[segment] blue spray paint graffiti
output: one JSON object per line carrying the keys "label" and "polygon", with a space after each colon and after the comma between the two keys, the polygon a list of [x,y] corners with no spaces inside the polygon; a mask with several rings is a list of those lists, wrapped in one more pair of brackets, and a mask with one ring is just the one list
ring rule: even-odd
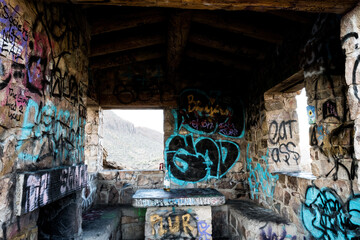
{"label": "blue spray paint graffiti", "polygon": [[249,150],[250,144],[248,144],[247,149],[247,154],[246,158],[247,162],[247,168],[250,173],[248,178],[251,195],[252,200],[255,196],[257,200],[260,187],[261,185],[262,192],[268,197],[274,198],[273,197],[275,186],[275,184],[279,177],[276,175],[272,175],[268,170],[268,163],[267,159],[268,159],[269,150],[267,150],[266,156],[261,157],[264,161],[266,165],[264,169],[259,162],[256,166],[257,167],[253,168],[252,163],[252,158],[249,158]]}
{"label": "blue spray paint graffiti", "polygon": [[[205,135],[218,134],[224,137],[237,138],[243,137],[244,133],[244,113],[241,101],[235,101],[223,97],[217,92],[212,92],[209,98],[204,92],[197,90],[184,90],[179,97],[179,110],[171,110],[175,121],[174,134],[167,139],[165,146],[165,163],[172,181],[177,184],[181,185],[203,181],[213,178],[218,179],[222,177],[233,167],[240,157],[240,148],[238,144],[232,141],[223,139],[215,140],[209,137],[200,136]],[[187,135],[178,134],[182,127],[191,133]],[[194,141],[193,133],[200,135]]]}
{"label": "blue spray paint graffiti", "polygon": [[321,190],[315,186],[309,186],[306,192],[305,202],[302,206],[302,220],[305,227],[315,239],[320,239],[331,240],[329,239],[343,240],[360,239],[360,195],[353,195],[344,203],[338,195],[335,190],[327,188],[322,188]]}
{"label": "blue spray paint graffiti", "polygon": [[23,22],[20,18],[19,11],[20,10],[19,6],[12,7],[7,5],[7,4],[4,0],[0,0],[0,23],[5,25],[2,29],[0,33],[0,55],[7,57],[13,61],[17,61],[18,59],[23,60],[22,56],[24,52],[23,50],[27,47],[27,42],[29,37],[28,32],[25,28],[22,23]]}
{"label": "blue spray paint graffiti", "polygon": [[206,134],[208,135],[218,133],[224,137],[239,138],[243,138],[245,131],[245,119],[243,106],[240,100],[232,101],[225,99],[217,92],[213,93],[209,96],[205,93],[199,90],[190,89],[184,91],[180,94],[179,105],[179,109],[173,112],[175,120],[175,128],[177,132],[183,127],[190,132],[197,134]]}
{"label": "blue spray paint graffiti", "polygon": [[180,185],[204,181],[210,178],[216,178],[218,179],[224,176],[233,166],[240,157],[240,147],[234,142],[226,140],[215,140],[205,137],[198,137],[195,142],[192,134],[185,135],[174,134],[166,141],[165,156],[165,163],[169,172],[172,181]]}
{"label": "blue spray paint graffiti", "polygon": [[49,157],[56,161],[72,163],[76,163],[83,162],[85,133],[84,131],[86,119],[78,116],[80,114],[71,114],[68,110],[64,111],[56,107],[53,103],[49,101],[43,106],[30,99],[25,113],[22,130],[16,151],[18,152],[18,158],[25,161],[30,161],[37,162]]}
{"label": "blue spray paint graffiti", "polygon": [[[281,235],[277,236],[279,235],[275,234],[277,233],[272,231],[272,227],[270,225],[266,231],[266,233],[264,229],[261,229],[261,233],[260,234],[261,240],[297,240],[297,236],[294,236],[287,234],[287,232],[285,228],[283,228]],[[304,238],[305,240],[305,237]]]}
{"label": "blue spray paint graffiti", "polygon": [[212,239],[211,234],[206,231],[210,228],[210,225],[206,223],[207,222],[203,220],[199,221],[197,217],[198,223],[197,221],[197,226],[199,237],[198,239],[201,240],[208,240]]}

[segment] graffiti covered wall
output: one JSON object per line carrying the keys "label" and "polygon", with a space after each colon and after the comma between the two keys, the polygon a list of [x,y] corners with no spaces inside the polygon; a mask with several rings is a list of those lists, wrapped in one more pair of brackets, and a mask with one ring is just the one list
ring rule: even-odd
{"label": "graffiti covered wall", "polygon": [[174,208],[148,208],[146,214],[146,218],[145,235],[146,239],[204,239],[212,239],[211,211],[211,207],[180,207]]}
{"label": "graffiti covered wall", "polygon": [[165,149],[166,167],[169,171],[172,182],[180,185],[189,184],[194,184],[208,181],[212,179],[217,180],[224,178],[236,165],[240,166],[241,149],[240,144],[245,131],[245,121],[243,105],[240,100],[224,96],[218,92],[214,92],[206,93],[200,90],[189,89],[183,91],[180,95],[177,109],[171,110],[173,120],[171,128],[173,132],[168,138],[165,144]]}
{"label": "graffiti covered wall", "polygon": [[[18,231],[11,228],[15,220],[11,203],[15,201],[15,191],[19,193],[19,188],[28,189],[24,186],[15,186],[16,172],[30,171],[35,172],[40,169],[48,169],[81,164],[76,168],[83,168],[84,158],[85,125],[86,119],[86,98],[88,61],[87,57],[88,47],[88,35],[85,21],[77,8],[53,4],[48,4],[37,1],[14,1],[0,0],[0,157],[0,185],[9,184],[2,192],[6,199],[6,203],[1,206],[0,223],[3,227],[0,238],[12,238],[25,226],[17,226]],[[53,174],[43,173],[40,182],[46,185],[41,187],[39,193],[45,204],[51,197],[51,192],[46,199],[47,186],[52,186],[50,181],[61,181],[61,174]],[[84,179],[74,174],[74,178],[62,177],[73,182],[75,190],[82,185],[79,181]],[[29,202],[27,211],[24,204],[24,213],[32,210]],[[23,195],[25,204],[28,199],[26,190]],[[37,174],[28,177],[27,184],[31,179]],[[31,183],[36,184],[36,179]]]}
{"label": "graffiti covered wall", "polygon": [[[320,15],[313,27],[309,40],[304,43],[302,66],[304,73],[304,84],[308,98],[307,107],[308,114],[311,163],[308,165],[310,173],[303,172],[302,160],[304,156],[298,151],[299,133],[297,123],[296,102],[292,102],[292,97],[283,93],[267,95],[257,105],[247,110],[247,129],[245,137],[249,144],[247,149],[247,169],[250,175],[249,184],[252,198],[267,207],[287,218],[297,226],[297,239],[359,239],[359,195],[358,174],[359,170],[357,153],[358,151],[356,133],[357,129],[358,103],[355,90],[357,70],[357,24],[358,12],[354,11],[352,17],[345,17],[342,36],[340,40],[340,24],[339,17],[335,15]],[[291,237],[280,231],[275,232],[265,228],[261,235],[263,239],[273,238],[286,239]],[[345,49],[347,55],[344,79],[344,61],[341,46]],[[274,171],[280,172],[275,175]]]}

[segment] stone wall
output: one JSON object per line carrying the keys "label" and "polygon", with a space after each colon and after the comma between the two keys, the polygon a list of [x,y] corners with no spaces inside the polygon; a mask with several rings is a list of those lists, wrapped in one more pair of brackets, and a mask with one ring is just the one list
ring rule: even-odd
{"label": "stone wall", "polygon": [[178,105],[170,109],[165,109],[164,131],[165,143],[165,167],[170,173],[172,187],[175,188],[183,187],[188,188],[196,187],[203,188],[215,188],[225,195],[227,199],[235,199],[243,197],[248,194],[248,188],[246,182],[244,163],[245,158],[246,146],[244,140],[245,128],[244,107],[239,96],[234,96],[219,92],[220,91],[207,92],[197,89],[186,89],[180,95],[178,101]]}
{"label": "stone wall", "polygon": [[[54,179],[59,172],[52,172],[51,169],[73,165],[80,165],[84,163],[84,150],[86,111],[86,100],[88,61],[87,56],[89,39],[85,19],[76,7],[41,3],[37,1],[13,1],[1,0],[0,5],[0,123],[1,128],[0,141],[0,177],[1,195],[0,224],[3,228],[0,232],[0,239],[37,239],[37,222],[39,211],[35,209],[29,213],[16,216],[15,210],[21,203],[35,201],[39,198],[49,203],[53,198],[50,192],[55,194],[54,190],[62,191],[65,183],[71,178],[74,183],[81,185],[77,176],[67,175],[67,168],[60,168],[62,172],[57,176],[62,183],[53,186],[49,180]],[[24,171],[31,172],[31,176],[27,182],[22,182],[19,177]],[[38,169],[43,169],[42,174],[37,174]],[[41,206],[42,202],[33,206]],[[25,192],[25,185],[29,187]],[[40,180],[37,176],[42,176]]]}
{"label": "stone wall", "polygon": [[[360,234],[355,229],[359,227],[357,212],[360,208],[358,202],[360,198],[357,180],[358,162],[354,151],[356,123],[354,129],[354,120],[356,115],[357,101],[352,97],[354,92],[352,87],[348,88],[344,76],[344,58],[341,51],[341,43],[339,37],[339,17],[332,15],[320,15],[312,31],[312,36],[304,47],[303,62],[305,88],[308,99],[309,119],[310,127],[309,131],[311,163],[311,173],[301,172],[302,166],[291,168],[287,162],[281,162],[289,157],[288,162],[294,160],[296,149],[292,148],[286,155],[287,143],[290,139],[297,146],[298,136],[297,127],[291,126],[293,136],[289,136],[290,130],[290,121],[297,120],[294,110],[292,94],[267,95],[256,105],[248,109],[246,139],[248,143],[246,161],[249,174],[249,184],[252,199],[280,214],[294,223],[297,229],[297,237],[313,237],[317,239],[327,238],[332,239],[349,239]],[[343,39],[350,63],[354,53],[350,48],[358,37],[352,38],[351,34]],[[278,151],[284,155],[274,158],[273,149],[283,144],[284,151]],[[275,134],[276,125],[279,129],[283,122],[284,131]],[[344,23],[355,21],[347,19]],[[330,207],[330,203],[335,205],[335,208]],[[346,73],[351,78],[354,75]],[[283,171],[277,174],[273,171]],[[325,226],[325,221],[331,225]],[[285,139],[284,132],[288,134]],[[350,43],[344,42],[350,39]],[[297,160],[301,162],[301,157]]]}
{"label": "stone wall", "polygon": [[104,170],[98,173],[97,190],[96,204],[103,205],[131,204],[132,200],[132,196],[136,191],[138,189],[151,189],[149,188],[162,189],[163,187],[163,171],[138,171],[116,170]]}

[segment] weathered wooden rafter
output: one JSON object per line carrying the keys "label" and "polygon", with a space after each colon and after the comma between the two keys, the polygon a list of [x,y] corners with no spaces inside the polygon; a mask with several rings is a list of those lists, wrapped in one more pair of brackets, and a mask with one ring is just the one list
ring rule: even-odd
{"label": "weathered wooden rafter", "polygon": [[90,56],[92,57],[97,56],[109,54],[122,51],[140,48],[160,44],[166,43],[165,35],[157,33],[151,33],[144,36],[144,35],[140,33],[135,36],[127,36],[122,39],[116,39],[108,41],[99,42],[99,43],[92,44],[91,48],[91,52]]}
{"label": "weathered wooden rafter", "polygon": [[178,71],[182,58],[187,42],[189,34],[191,22],[191,13],[188,11],[176,11],[172,12],[169,18],[168,28],[167,51],[167,80],[173,83],[176,82],[176,78],[178,75]]}
{"label": "weathered wooden rafter", "polygon": [[276,32],[275,29],[269,29],[262,26],[253,24],[250,20],[244,21],[245,20],[240,18],[236,18],[223,14],[218,14],[211,12],[197,12],[193,14],[192,21],[221,29],[236,33],[242,34],[246,36],[250,37],[264,41],[277,44],[282,42],[283,38],[281,34]]}
{"label": "weathered wooden rafter", "polygon": [[229,57],[225,54],[215,53],[211,51],[206,50],[195,47],[191,47],[186,50],[185,54],[189,57],[199,60],[209,62],[216,63],[220,63],[225,66],[233,67],[237,69],[246,71],[250,71],[252,70],[252,66],[249,61],[236,60],[236,59]]}
{"label": "weathered wooden rafter", "polygon": [[254,46],[250,46],[245,43],[245,44],[241,42],[236,43],[231,41],[228,40],[230,39],[222,39],[221,37],[217,36],[211,36],[203,34],[198,33],[194,33],[189,36],[189,42],[211,48],[241,56],[244,56],[260,60],[264,59],[265,55],[265,54],[261,49],[257,48]]}
{"label": "weathered wooden rafter", "polygon": [[95,19],[92,24],[91,31],[92,35],[95,35],[109,32],[122,30],[136,27],[148,24],[152,24],[162,22],[166,20],[165,14],[162,10],[158,9],[151,9],[147,10],[141,10],[137,12],[132,12],[130,13],[111,15]]}
{"label": "weathered wooden rafter", "polygon": [[125,6],[150,7],[163,7],[172,8],[195,9],[204,9],[213,10],[217,9],[232,10],[248,10],[264,12],[264,11],[279,10],[286,10],[310,12],[322,12],[342,14],[348,11],[358,3],[358,0],[318,0],[314,1],[304,0],[255,0],[199,0],[173,0],[169,1],[165,0],[54,0],[57,2],[70,2],[78,4],[114,5]]}
{"label": "weathered wooden rafter", "polygon": [[165,47],[161,45],[157,46],[154,46],[146,48],[141,48],[129,51],[122,52],[94,57],[90,59],[90,65],[92,69],[102,69],[115,67],[134,63],[139,62],[165,57],[165,53],[164,49]]}

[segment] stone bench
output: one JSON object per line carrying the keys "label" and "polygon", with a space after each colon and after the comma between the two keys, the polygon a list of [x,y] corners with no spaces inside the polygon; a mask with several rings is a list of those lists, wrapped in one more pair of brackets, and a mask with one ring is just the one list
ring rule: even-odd
{"label": "stone bench", "polygon": [[284,239],[289,240],[296,239],[297,233],[297,229],[295,225],[290,223],[289,221],[271,210],[260,206],[248,200],[238,200],[234,201],[228,201],[229,213],[229,224],[231,239],[261,240],[274,239]]}
{"label": "stone bench", "polygon": [[221,193],[214,189],[193,189],[172,189],[168,192],[161,189],[139,189],[133,197],[132,204],[134,207],[147,208],[145,220],[145,239],[212,239],[212,207],[218,207],[225,204],[225,197]]}
{"label": "stone bench", "polygon": [[101,208],[95,208],[90,210],[83,214],[83,240],[114,240],[121,239],[121,218],[122,216],[120,207],[103,207]]}

